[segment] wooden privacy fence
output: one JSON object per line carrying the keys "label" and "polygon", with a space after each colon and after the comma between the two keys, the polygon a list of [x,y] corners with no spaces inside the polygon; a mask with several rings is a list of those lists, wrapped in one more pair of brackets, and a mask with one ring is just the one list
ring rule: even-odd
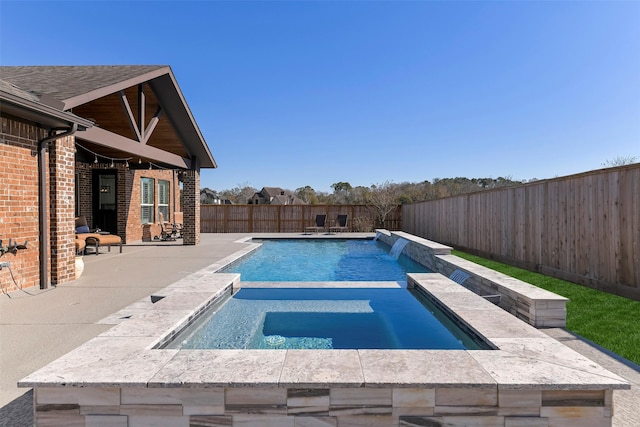
{"label": "wooden privacy fence", "polygon": [[[378,222],[375,208],[366,205],[211,205],[201,205],[200,217],[202,233],[226,233],[279,232],[303,232],[307,226],[314,225],[316,214],[327,214],[327,225],[334,225],[338,214],[347,214],[349,231],[371,231],[382,226]],[[384,227],[390,230],[401,230],[401,209],[399,208],[387,215]]]}
{"label": "wooden privacy fence", "polygon": [[531,183],[522,186],[476,193],[402,206],[403,231],[446,244],[459,249],[630,298],[640,300],[640,165],[636,164]]}

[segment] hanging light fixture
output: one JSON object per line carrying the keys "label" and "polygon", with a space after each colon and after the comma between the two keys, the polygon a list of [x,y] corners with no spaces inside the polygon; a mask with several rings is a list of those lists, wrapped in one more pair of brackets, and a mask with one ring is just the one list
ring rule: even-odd
{"label": "hanging light fixture", "polygon": [[114,160],[115,159],[111,159],[111,163],[110,167],[113,168],[115,167]]}
{"label": "hanging light fixture", "polygon": [[129,163],[127,159],[125,161],[125,166],[128,170],[129,166]]}
{"label": "hanging light fixture", "polygon": [[138,163],[139,164],[143,163],[142,162],[140,157]]}

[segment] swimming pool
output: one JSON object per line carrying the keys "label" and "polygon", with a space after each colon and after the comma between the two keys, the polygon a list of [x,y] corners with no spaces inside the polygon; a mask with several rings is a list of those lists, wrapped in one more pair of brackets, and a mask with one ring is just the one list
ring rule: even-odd
{"label": "swimming pool", "polygon": [[243,281],[393,281],[406,282],[406,273],[414,273],[431,272],[426,267],[401,254],[397,259],[390,254],[389,246],[379,241],[356,239],[278,239],[276,240],[260,240],[261,247],[247,257],[225,268],[222,272],[240,273]]}
{"label": "swimming pool", "polygon": [[[211,307],[243,285],[238,274],[218,272],[221,267],[249,253],[255,245],[250,244],[224,259],[212,252],[213,265],[185,277],[156,293],[155,304],[147,297],[110,316],[108,323],[114,326],[88,343],[20,380],[20,387],[34,387],[34,411],[38,420],[55,425],[92,422],[111,425],[124,422],[135,411],[135,421],[142,424],[201,425],[401,425],[498,425],[535,424],[610,425],[615,390],[630,388],[630,384],[439,273],[410,273],[407,284],[429,294],[431,299],[495,346],[492,351],[442,350],[389,350],[369,349],[347,350],[185,350],[165,349],[164,344],[207,307]],[[459,262],[461,267],[470,267],[438,245],[403,233],[397,237],[412,239],[412,243]],[[531,308],[549,305],[554,312],[559,297],[536,291]],[[513,279],[503,278],[517,291],[523,291]],[[500,282],[497,273],[482,279]],[[409,247],[405,253],[414,256],[420,252]],[[220,237],[204,234],[203,239],[214,238],[224,244]],[[236,243],[251,243],[251,238],[243,238]],[[282,287],[282,283],[270,282],[273,287]],[[391,238],[402,232],[389,232]],[[397,282],[386,282],[398,288]]]}
{"label": "swimming pool", "polygon": [[404,288],[387,289],[375,288],[359,288],[353,289],[337,288],[247,288],[239,291],[218,308],[214,310],[174,341],[168,348],[196,349],[445,349],[452,350],[489,348],[485,345],[463,332],[458,325],[438,309],[424,296],[417,291]]}
{"label": "swimming pool", "polygon": [[[406,274],[430,272],[427,268],[393,250],[386,244],[372,240],[340,239],[280,239],[261,241],[261,247],[240,261],[223,268],[224,272],[240,273],[242,289],[210,310],[171,342],[167,348],[196,349],[475,349],[487,348],[482,341],[467,333],[423,295],[406,287]],[[277,287],[265,288],[265,282],[280,282]]]}

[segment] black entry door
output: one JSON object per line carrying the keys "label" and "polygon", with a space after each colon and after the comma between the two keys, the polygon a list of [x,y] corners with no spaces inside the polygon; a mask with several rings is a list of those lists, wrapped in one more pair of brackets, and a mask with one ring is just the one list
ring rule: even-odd
{"label": "black entry door", "polygon": [[117,175],[112,171],[94,170],[93,183],[93,212],[94,226],[108,232],[115,234],[118,232],[117,227]]}

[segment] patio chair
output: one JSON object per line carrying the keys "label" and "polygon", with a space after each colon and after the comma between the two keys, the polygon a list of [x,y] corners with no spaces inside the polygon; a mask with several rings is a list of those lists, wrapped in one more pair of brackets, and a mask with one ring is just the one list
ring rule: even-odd
{"label": "patio chair", "polygon": [[335,231],[337,232],[341,232],[348,231],[347,221],[348,219],[348,215],[337,215],[336,225],[331,226],[329,227],[329,231],[330,233]]}
{"label": "patio chair", "polygon": [[76,255],[83,255],[85,254],[86,244],[86,240],[84,239],[79,238],[75,238],[75,241]]}
{"label": "patio chair", "polygon": [[[75,219],[76,239],[85,240],[85,253],[86,251],[86,247],[93,247],[95,250],[95,254],[98,255],[100,251],[100,246],[107,246],[109,253],[112,245],[118,245],[120,249],[119,252],[122,253],[122,239],[117,235],[102,231],[99,229],[89,229],[85,216],[80,216]],[[75,248],[79,248],[78,243]]]}
{"label": "patio chair", "polygon": [[173,224],[175,229],[177,233],[177,238],[182,238],[183,236],[182,232],[183,230],[183,212],[174,212],[174,222]]}
{"label": "patio chair", "polygon": [[305,232],[309,233],[313,232],[317,233],[324,230],[325,229],[326,215],[322,214],[317,214],[315,220],[315,224],[316,225],[312,226],[305,227]]}
{"label": "patio chair", "polygon": [[159,212],[159,224],[161,228],[161,233],[160,237],[156,236],[156,241],[158,238],[163,241],[176,241],[177,232],[176,225],[173,223],[165,222],[164,220],[163,213]]}

